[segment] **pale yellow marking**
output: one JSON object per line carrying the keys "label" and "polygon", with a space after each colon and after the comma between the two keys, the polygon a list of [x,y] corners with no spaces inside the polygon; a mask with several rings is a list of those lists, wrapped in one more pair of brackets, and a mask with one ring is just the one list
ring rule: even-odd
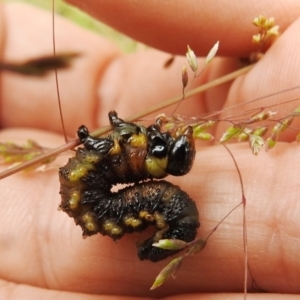
{"label": "pale yellow marking", "polygon": [[147,156],[147,157],[145,160],[145,164],[147,172],[151,175],[156,178],[162,178],[166,176],[167,174],[165,170],[167,166],[168,161],[167,158],[158,159],[153,157]]}
{"label": "pale yellow marking", "polygon": [[136,218],[132,217],[125,217],[123,218],[123,222],[126,226],[130,226],[134,228],[135,228],[141,225],[142,223],[142,221]]}
{"label": "pale yellow marking", "polygon": [[114,140],[114,145],[109,152],[109,155],[116,155],[120,153],[121,151],[121,149],[119,143],[115,138]]}
{"label": "pale yellow marking", "polygon": [[75,210],[78,206],[80,199],[80,192],[78,191],[73,191],[70,195],[69,203],[69,207],[71,210]]}
{"label": "pale yellow marking", "polygon": [[83,177],[87,174],[89,170],[93,170],[95,166],[89,163],[78,163],[73,170],[71,170],[68,177],[70,181],[71,182],[75,182],[82,178]]}
{"label": "pale yellow marking", "polygon": [[114,224],[112,222],[108,221],[106,221],[103,225],[104,230],[106,231],[110,231],[112,228]]}
{"label": "pale yellow marking", "polygon": [[113,236],[117,236],[121,234],[122,234],[122,228],[115,224],[114,222],[110,221],[105,221],[104,225],[103,223],[103,228],[109,235]]}
{"label": "pale yellow marking", "polygon": [[120,236],[118,235],[122,234],[122,230],[119,226],[115,225],[112,229],[111,231],[111,235],[114,236]]}
{"label": "pale yellow marking", "polygon": [[98,227],[95,221],[94,216],[89,213],[87,213],[82,216],[82,220],[84,223],[85,228],[90,232],[96,232],[98,231]]}
{"label": "pale yellow marking", "polygon": [[100,159],[99,155],[98,155],[94,153],[88,153],[88,154],[84,159],[85,162],[90,163],[97,163]]}
{"label": "pale yellow marking", "polygon": [[139,217],[142,219],[144,219],[148,221],[149,222],[153,222],[154,220],[154,219],[153,215],[146,211],[140,211],[139,213]]}
{"label": "pale yellow marking", "polygon": [[140,133],[138,134],[134,134],[130,137],[129,142],[129,143],[132,147],[136,147],[137,148],[143,146],[145,147],[147,144],[147,140],[145,134]]}
{"label": "pale yellow marking", "polygon": [[72,182],[77,181],[84,176],[85,176],[88,170],[83,166],[84,165],[79,164],[75,167],[75,169],[71,170],[71,171],[68,176],[70,181]]}

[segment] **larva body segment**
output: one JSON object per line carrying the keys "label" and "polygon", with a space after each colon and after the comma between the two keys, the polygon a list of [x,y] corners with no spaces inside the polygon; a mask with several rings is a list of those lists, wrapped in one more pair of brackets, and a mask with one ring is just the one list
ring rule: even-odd
{"label": "larva body segment", "polygon": [[[197,229],[200,225],[197,207],[192,199],[178,187],[166,181],[154,181],[153,178],[162,178],[170,174],[179,176],[188,173],[192,167],[195,151],[192,128],[188,128],[181,136],[173,138],[168,132],[161,133],[159,122],[147,128],[133,123],[126,122],[119,118],[115,112],[109,112],[109,118],[114,131],[105,138],[93,138],[84,125],[78,129],[78,135],[84,146],[76,151],[76,156],[70,159],[68,163],[59,170],[61,187],[60,191],[62,198],[60,209],[64,211],[75,220],[76,224],[81,226],[84,236],[90,236],[97,233],[109,236],[115,240],[121,238],[124,234],[143,230],[149,225],[156,225],[157,231],[152,237],[138,245],[138,255],[141,260],[146,259],[153,261],[159,261],[179,251],[160,249],[151,245],[163,238],[174,239],[180,239],[190,243],[196,237]],[[134,184],[116,192],[111,192],[112,186],[118,183],[132,183]]]}

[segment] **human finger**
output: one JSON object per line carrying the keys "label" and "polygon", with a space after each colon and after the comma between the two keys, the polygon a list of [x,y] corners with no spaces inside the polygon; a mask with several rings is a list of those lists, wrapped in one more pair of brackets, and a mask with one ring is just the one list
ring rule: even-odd
{"label": "human finger", "polygon": [[[16,284],[3,281],[0,281],[1,285],[1,289],[0,293],[1,299],[6,300],[16,300],[21,298],[25,300],[32,300],[39,299],[43,298],[44,300],[53,299],[54,297],[59,300],[61,299],[66,300],[79,300],[83,298],[87,300],[103,300],[101,299],[116,300],[118,299],[123,300],[127,300],[131,299],[136,300],[140,300],[153,299],[151,298],[133,297],[119,296],[99,295],[95,295],[78,293],[66,292],[62,292],[39,288],[31,286],[21,285]],[[237,293],[218,293],[216,294],[184,294],[172,297],[161,298],[167,300],[177,300],[183,298],[189,300],[223,300],[229,299],[238,300],[243,299],[243,294]],[[292,300],[296,299],[297,295],[279,294],[249,294],[247,299],[257,299],[288,300]]]}
{"label": "human finger", "polygon": [[223,56],[247,57],[253,49],[250,38],[256,30],[251,25],[252,20],[259,15],[264,15],[268,17],[274,17],[283,30],[299,17],[300,5],[297,1],[277,1],[275,5],[271,0],[258,2],[254,0],[245,2],[236,1],[204,1],[166,2],[156,1],[138,2],[114,0],[115,1],[91,0],[83,2],[79,0],[68,0],[67,2],[75,5],[116,29],[140,41],[158,49],[168,52],[181,55],[186,51],[186,45],[190,45],[200,55],[204,56],[216,41],[220,40],[221,47],[218,53]]}

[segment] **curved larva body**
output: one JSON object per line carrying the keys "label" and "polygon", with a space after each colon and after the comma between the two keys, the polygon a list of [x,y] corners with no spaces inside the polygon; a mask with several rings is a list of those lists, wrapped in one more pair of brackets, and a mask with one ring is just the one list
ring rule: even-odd
{"label": "curved larva body", "polygon": [[[59,170],[62,200],[60,207],[82,227],[84,236],[88,236],[98,233],[109,236],[114,239],[119,239],[126,233],[144,230],[148,225],[152,224],[156,226],[157,232],[149,239],[138,245],[138,254],[141,259],[148,259],[152,261],[158,261],[178,252],[156,248],[151,245],[162,238],[179,239],[189,242],[195,238],[199,224],[198,210],[193,200],[177,186],[165,181],[154,181],[153,178],[162,178],[169,174],[178,175],[183,175],[190,171],[195,153],[192,131],[190,128],[183,134],[176,138],[171,137],[169,133],[161,133],[158,124],[146,128],[135,124],[126,122],[118,118],[116,112],[111,112],[109,116],[114,132],[105,138],[92,138],[84,126],[79,128],[78,134],[83,143],[85,148],[79,148],[76,153],[76,157],[70,159],[68,163]],[[117,192],[111,192],[112,186],[118,183],[135,183]],[[140,182],[149,179],[147,182]]]}

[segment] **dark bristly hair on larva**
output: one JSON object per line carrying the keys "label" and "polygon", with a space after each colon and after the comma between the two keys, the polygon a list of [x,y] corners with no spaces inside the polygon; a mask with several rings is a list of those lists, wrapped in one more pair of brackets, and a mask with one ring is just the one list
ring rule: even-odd
{"label": "dark bristly hair on larva", "polygon": [[[194,201],[183,191],[178,187],[166,181],[158,181],[152,180],[163,178],[169,174],[179,176],[187,174],[190,170],[194,161],[195,149],[192,127],[188,127],[184,133],[174,138],[169,132],[161,132],[161,123],[159,119],[152,126],[146,127],[119,119],[116,112],[112,111],[108,116],[113,129],[112,133],[105,137],[99,138],[92,137],[85,125],[79,128],[77,134],[83,144],[84,148],[78,148],[76,156],[70,159],[66,165],[59,170],[60,181],[61,185],[60,192],[62,200],[59,208],[75,219],[76,224],[81,226],[84,236],[90,236],[99,233],[110,236],[114,240],[119,239],[126,233],[141,231],[151,224],[155,225],[157,229],[156,233],[145,241],[138,244],[138,255],[141,260],[147,259],[155,262],[167,258],[181,250],[168,250],[155,247],[151,245],[161,239],[178,239],[190,242],[195,239],[199,222],[199,214]],[[112,186],[119,183],[131,183],[134,184],[116,192],[111,191]]]}

